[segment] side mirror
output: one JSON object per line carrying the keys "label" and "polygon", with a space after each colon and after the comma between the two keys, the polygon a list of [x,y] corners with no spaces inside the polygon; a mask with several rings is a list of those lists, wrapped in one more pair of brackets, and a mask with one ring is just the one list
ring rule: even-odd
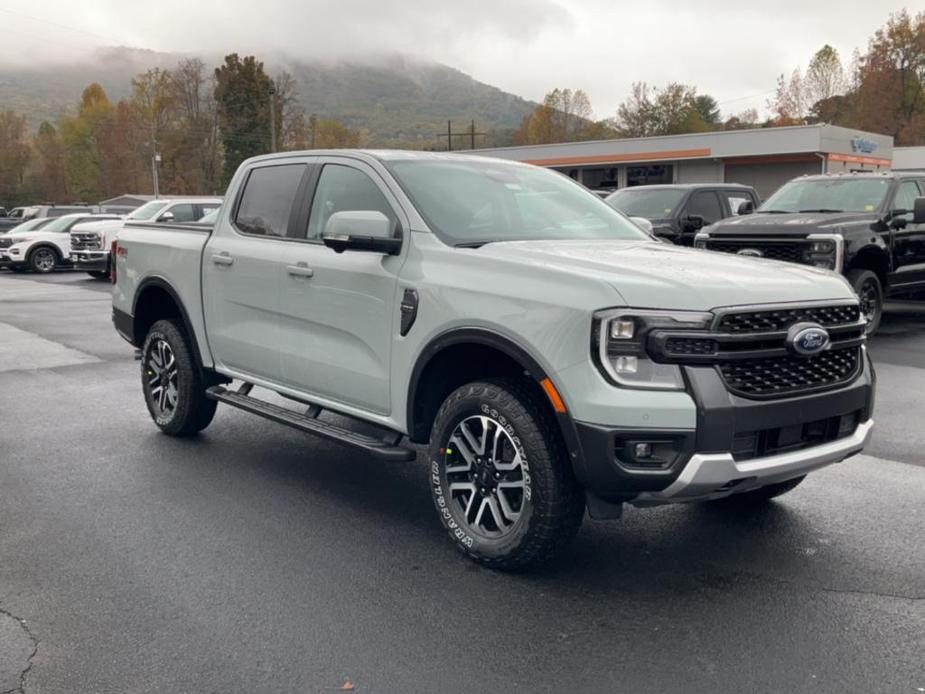
{"label": "side mirror", "polygon": [[159,222],[169,222],[173,221],[175,217],[173,213],[168,211],[159,216],[157,220]]}
{"label": "side mirror", "polygon": [[915,199],[913,213],[913,224],[925,224],[925,197],[920,197]]}
{"label": "side mirror", "polygon": [[692,231],[696,232],[705,226],[705,220],[703,216],[694,214],[690,214],[684,220],[686,230]]}
{"label": "side mirror", "polygon": [[339,254],[347,250],[376,252],[388,255],[397,255],[401,248],[401,239],[394,236],[391,222],[381,211],[340,211],[331,215],[326,224],[322,236],[322,243]]}
{"label": "side mirror", "polygon": [[754,213],[755,207],[753,201],[749,200],[740,204],[736,211],[738,215],[748,215]]}
{"label": "side mirror", "polygon": [[653,225],[650,220],[642,217],[630,217],[630,220],[644,231],[649,234],[653,234]]}

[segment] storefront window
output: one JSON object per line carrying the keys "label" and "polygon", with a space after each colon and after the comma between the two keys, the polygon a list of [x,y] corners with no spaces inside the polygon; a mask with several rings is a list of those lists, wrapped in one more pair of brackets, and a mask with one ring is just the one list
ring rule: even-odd
{"label": "storefront window", "polygon": [[627,167],[627,187],[660,184],[669,184],[673,183],[673,165],[667,164],[655,164],[653,165],[631,166]]}

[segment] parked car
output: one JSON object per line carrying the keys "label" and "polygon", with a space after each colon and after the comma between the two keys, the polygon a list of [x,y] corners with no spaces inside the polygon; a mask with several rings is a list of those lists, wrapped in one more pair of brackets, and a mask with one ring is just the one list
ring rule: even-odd
{"label": "parked car", "polygon": [[648,219],[652,223],[653,233],[678,245],[692,246],[695,233],[705,226],[725,218],[753,211],[759,205],[759,197],[753,188],[737,184],[718,184],[681,184],[640,186],[618,190],[606,198],[607,202],[628,216]]}
{"label": "parked car", "polygon": [[126,221],[142,221],[187,223],[197,221],[203,216],[218,209],[221,204],[221,197],[186,197],[153,200],[137,208],[126,217],[105,220],[98,218],[74,226],[71,231],[70,262],[78,269],[86,271],[92,276],[99,279],[109,278],[110,269],[110,246]]}
{"label": "parked car", "polygon": [[844,274],[860,298],[869,333],[874,333],[880,322],[886,298],[910,298],[925,289],[925,207],[916,215],[916,200],[925,193],[925,172],[887,172],[883,173],[853,173],[804,176],[788,182],[769,198],[754,214],[726,220],[705,228],[697,235],[696,246],[712,250],[786,261],[830,269]]}
{"label": "parked car", "polygon": [[[265,155],[245,161],[234,176],[215,226],[126,223],[115,246],[113,318],[117,331],[141,352],[141,390],[154,423],[169,436],[191,435],[210,425],[218,401],[391,461],[413,461],[417,453],[402,442],[426,444],[432,494],[439,519],[459,549],[492,568],[516,568],[544,559],[576,533],[587,505],[593,518],[617,517],[626,503],[642,506],[710,500],[736,495],[742,505],[757,504],[793,489],[808,472],[860,452],[871,434],[874,380],[857,297],[841,278],[828,271],[697,251],[658,242],[582,186],[550,170],[515,162],[451,153],[337,151]],[[284,408],[252,393],[254,385],[277,392],[306,409]],[[337,412],[343,419],[318,418],[321,411]]]}
{"label": "parked car", "polygon": [[60,217],[50,218],[48,223],[35,228],[11,231],[0,237],[0,263],[7,263],[12,270],[29,270],[41,273],[47,273],[69,263],[70,249],[70,231],[73,226],[87,220],[119,219],[113,215],[71,214]]}
{"label": "parked car", "polygon": [[52,203],[36,205],[25,208],[23,215],[24,220],[35,218],[48,217],[58,217],[67,215],[80,213],[85,214],[99,214],[99,208],[85,203],[76,203],[69,205],[57,205]]}
{"label": "parked car", "polygon": [[26,207],[15,207],[7,213],[4,208],[0,208],[3,212],[0,216],[0,233],[10,230],[23,222]]}

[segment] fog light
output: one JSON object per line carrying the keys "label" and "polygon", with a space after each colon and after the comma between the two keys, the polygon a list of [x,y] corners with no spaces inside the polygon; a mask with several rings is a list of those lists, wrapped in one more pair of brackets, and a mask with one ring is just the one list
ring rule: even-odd
{"label": "fog light", "polygon": [[635,327],[635,322],[632,320],[613,320],[610,325],[610,337],[613,339],[631,339],[634,337]]}
{"label": "fog light", "polygon": [[834,242],[830,241],[817,241],[812,243],[811,248],[811,252],[816,253],[828,253],[833,251],[835,247]]}
{"label": "fog light", "polygon": [[638,370],[638,358],[634,356],[617,356],[614,362],[614,368],[617,373],[635,374]]}
{"label": "fog light", "polygon": [[641,459],[650,458],[652,454],[652,447],[650,443],[646,442],[635,443],[634,450],[634,457],[637,459]]}

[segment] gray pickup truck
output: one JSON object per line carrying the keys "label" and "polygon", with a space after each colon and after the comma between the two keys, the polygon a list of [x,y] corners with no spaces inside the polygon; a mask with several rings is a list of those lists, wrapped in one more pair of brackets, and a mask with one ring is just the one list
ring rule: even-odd
{"label": "gray pickup truck", "polygon": [[418,453],[409,443],[426,445],[430,485],[439,518],[455,544],[472,558],[494,568],[519,568],[547,558],[577,532],[586,508],[595,518],[616,518],[626,503],[641,506],[735,498],[739,504],[758,504],[794,488],[808,472],[860,452],[871,434],[874,381],[857,298],[843,278],[826,270],[676,247],[658,242],[609,205],[560,174],[528,165],[464,155],[402,152],[317,151],[263,156],[244,162],[232,181],[214,227],[128,223],[115,244],[113,319],[118,332],[140,350],[143,398],[157,427],[177,437],[207,428],[220,402],[392,461],[413,461]]}

